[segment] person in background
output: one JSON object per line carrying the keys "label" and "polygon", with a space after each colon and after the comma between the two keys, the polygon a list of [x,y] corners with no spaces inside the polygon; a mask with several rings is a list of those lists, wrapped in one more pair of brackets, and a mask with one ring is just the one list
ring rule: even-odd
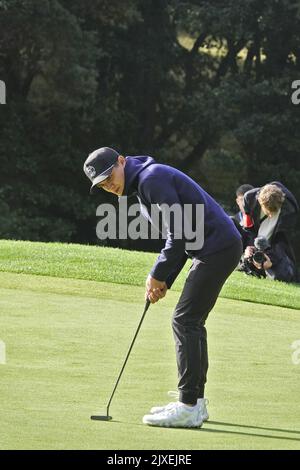
{"label": "person in background", "polygon": [[242,237],[243,245],[243,249],[245,249],[248,244],[248,236],[247,232],[243,230],[244,224],[244,196],[247,191],[254,189],[254,188],[255,187],[250,184],[244,184],[240,186],[239,186],[236,191],[236,203],[240,210],[232,217],[231,217],[236,227],[240,233]]}
{"label": "person in background", "polygon": [[[247,270],[242,268],[245,266],[240,266],[239,270],[243,270],[249,274],[260,275],[276,280],[288,282],[296,282],[298,278],[297,266],[295,256],[290,239],[290,234],[296,223],[299,210],[299,206],[293,194],[280,182],[273,182],[260,188],[255,188],[248,191],[244,194],[243,203],[243,230],[245,233],[242,240],[247,244],[243,255]],[[255,258],[255,253],[257,250],[257,237],[260,240],[258,246],[264,245],[269,247],[265,253],[262,262],[258,262]]]}
{"label": "person in background", "polygon": [[247,191],[254,189],[254,188],[255,187],[250,184],[244,184],[240,186],[239,186],[236,191],[236,203],[240,209],[238,213],[235,214],[234,219],[240,226],[243,226],[244,206],[244,196]]}

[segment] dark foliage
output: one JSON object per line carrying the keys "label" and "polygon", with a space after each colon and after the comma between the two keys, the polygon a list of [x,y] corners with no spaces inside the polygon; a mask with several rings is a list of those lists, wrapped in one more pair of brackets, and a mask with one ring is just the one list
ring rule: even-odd
{"label": "dark foliage", "polygon": [[193,177],[229,211],[234,211],[235,188],[244,183],[259,185],[279,179],[300,199],[300,105],[291,104],[292,82],[300,79],[300,2],[291,0],[220,0],[216,1],[120,0],[0,0],[0,77],[7,85],[7,106],[0,106],[0,237],[5,238],[95,243],[96,204],[113,199],[108,194],[91,199],[88,194],[89,183],[82,171],[82,164],[89,152],[104,145],[115,147],[125,155],[151,154],[160,161],[178,167]]}

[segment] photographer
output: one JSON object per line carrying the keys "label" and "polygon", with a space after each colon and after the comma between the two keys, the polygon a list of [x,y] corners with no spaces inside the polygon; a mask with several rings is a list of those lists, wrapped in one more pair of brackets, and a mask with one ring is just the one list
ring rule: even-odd
{"label": "photographer", "polygon": [[236,203],[240,210],[233,216],[231,216],[231,218],[236,227],[240,233],[242,237],[243,246],[243,250],[245,249],[248,244],[248,239],[245,231],[243,230],[244,226],[244,197],[245,193],[254,188],[251,184],[244,184],[240,186],[239,186],[236,191]]}
{"label": "photographer", "polygon": [[[247,246],[239,270],[260,277],[268,277],[272,279],[288,282],[296,282],[298,279],[296,261],[293,249],[290,242],[289,235],[291,230],[294,226],[299,208],[298,204],[295,198],[292,194],[285,186],[278,182],[274,182],[261,188],[256,188],[245,193],[244,198],[244,226],[245,234],[244,238],[247,242]],[[260,254],[255,255],[257,251],[263,252],[264,258],[259,259]],[[263,238],[264,249],[262,249],[260,244]]]}
{"label": "photographer", "polygon": [[257,237],[254,241],[254,247],[247,247],[244,257],[244,271],[248,274],[261,278],[261,277],[288,282],[292,282],[295,277],[295,265],[290,258],[286,255],[284,247],[281,243],[276,244],[272,249],[268,240],[264,237]]}

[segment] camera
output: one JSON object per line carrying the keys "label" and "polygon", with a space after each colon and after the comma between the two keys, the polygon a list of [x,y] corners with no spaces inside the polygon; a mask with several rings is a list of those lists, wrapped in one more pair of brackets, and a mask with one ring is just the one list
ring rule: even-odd
{"label": "camera", "polygon": [[260,236],[262,237],[256,237],[254,241],[255,251],[252,256],[247,260],[250,262],[255,262],[261,266],[261,269],[263,269],[263,265],[266,260],[265,252],[269,250],[270,248],[270,244],[267,238]]}
{"label": "camera", "polygon": [[[255,250],[252,256],[247,259],[244,259],[239,268],[239,270],[247,274],[252,275],[259,278],[265,277],[265,273],[263,269],[263,265],[266,260],[265,254],[270,248],[270,244],[266,237],[257,237],[254,241]],[[259,270],[253,263],[254,262],[258,263],[261,267]]]}
{"label": "camera", "polygon": [[266,259],[264,252],[257,249],[250,259],[250,261],[254,261],[262,266]]}
{"label": "camera", "polygon": [[254,243],[254,245],[256,250],[253,255],[252,257],[254,261],[260,264],[263,264],[266,259],[265,254],[271,247],[269,242],[267,238],[262,236],[255,238]]}

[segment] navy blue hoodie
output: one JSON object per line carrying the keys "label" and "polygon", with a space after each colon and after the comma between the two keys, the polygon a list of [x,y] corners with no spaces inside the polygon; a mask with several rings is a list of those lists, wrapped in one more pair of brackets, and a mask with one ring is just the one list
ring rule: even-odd
{"label": "navy blue hoodie", "polygon": [[[174,204],[189,204],[194,206],[198,204],[204,204],[204,245],[199,251],[187,250],[185,246],[188,241],[183,236],[180,240],[174,237],[175,227],[171,219],[167,228],[168,236],[164,247],[150,272],[151,276],[160,281],[165,281],[169,288],[174,281],[184,265],[188,257],[195,257],[199,259],[227,248],[234,244],[241,236],[231,220],[217,202],[194,181],[189,177],[175,168],[165,165],[156,163],[152,157],[146,156],[127,156],[125,168],[125,183],[123,196],[136,194],[140,203],[150,212],[152,204],[172,206]],[[152,222],[143,209],[142,213]],[[190,221],[192,228],[195,221]]]}

